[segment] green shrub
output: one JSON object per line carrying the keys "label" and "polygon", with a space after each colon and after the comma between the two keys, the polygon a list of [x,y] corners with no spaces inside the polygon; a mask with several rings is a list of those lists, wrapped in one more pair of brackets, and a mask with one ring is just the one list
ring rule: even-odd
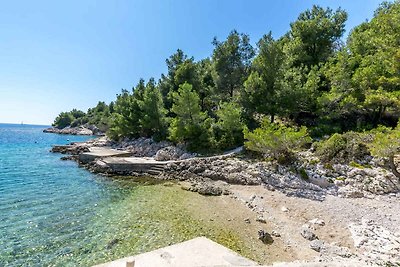
{"label": "green shrub", "polygon": [[365,143],[364,135],[358,133],[352,132],[346,132],[348,133],[340,134],[337,133],[333,135],[328,139],[324,141],[319,142],[316,147],[316,153],[322,161],[327,162],[345,163],[349,163],[352,161],[356,162],[364,159],[365,157],[371,155]]}
{"label": "green shrub", "polygon": [[216,142],[219,149],[223,150],[235,147],[243,143],[243,130],[244,124],[241,119],[241,115],[242,111],[241,107],[237,104],[233,102],[221,102],[218,109],[216,113],[218,119],[213,128],[213,134]]}
{"label": "green shrub", "polygon": [[363,169],[368,168],[372,168],[372,166],[368,164],[363,164],[363,165],[357,162],[353,161],[352,161],[348,164],[352,167]]}
{"label": "green shrub", "polygon": [[313,159],[309,161],[309,164],[314,165],[318,164],[320,161],[319,159]]}
{"label": "green shrub", "polygon": [[71,125],[71,124],[74,119],[70,112],[61,112],[56,118],[53,124],[53,126],[58,128],[61,129],[62,129]]}
{"label": "green shrub", "polygon": [[309,179],[309,177],[305,169],[303,168],[302,167],[299,171],[300,177],[304,180],[308,181]]}
{"label": "green shrub", "polygon": [[184,143],[190,151],[205,152],[201,150],[206,150],[210,148],[210,129],[213,120],[204,112],[201,111],[200,100],[198,93],[192,89],[192,85],[185,83],[181,85],[180,84],[178,92],[173,92],[173,103],[171,111],[176,115],[171,121],[169,129],[169,139],[176,143]]}
{"label": "green shrub", "polygon": [[325,169],[330,170],[334,170],[333,166],[331,166],[333,165],[329,163],[325,163],[324,166]]}
{"label": "green shrub", "polygon": [[400,154],[400,121],[395,129],[392,129],[384,127],[377,127],[379,128],[372,132],[374,136],[373,141],[368,144],[369,147],[373,155],[384,159],[388,165],[388,166],[392,171],[394,175],[400,179],[400,173],[397,169],[394,158],[396,154]]}
{"label": "green shrub", "polygon": [[311,142],[311,139],[308,134],[306,126],[297,129],[292,127],[288,127],[280,124],[272,123],[265,119],[262,123],[261,128],[258,128],[251,132],[247,129],[244,130],[244,136],[246,140],[245,145],[248,150],[255,151],[263,154],[264,156],[271,157],[277,160],[281,163],[286,163],[293,160],[294,154],[293,152],[303,147],[307,143]]}

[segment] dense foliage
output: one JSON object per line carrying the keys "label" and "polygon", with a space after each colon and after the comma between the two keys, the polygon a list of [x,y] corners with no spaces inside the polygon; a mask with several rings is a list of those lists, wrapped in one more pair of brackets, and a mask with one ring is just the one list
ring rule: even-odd
{"label": "dense foliage", "polygon": [[307,130],[304,126],[297,129],[293,127],[286,126],[278,123],[272,123],[265,119],[260,127],[251,132],[251,131],[245,129],[244,133],[245,137],[248,141],[245,142],[245,147],[253,151],[256,151],[278,160],[278,161],[283,163],[293,158],[294,154],[294,151],[299,149],[311,142],[311,139],[307,132]]}
{"label": "dense foliage", "polygon": [[394,161],[395,155],[400,153],[400,121],[396,128],[392,129],[381,127],[376,130],[374,136],[373,142],[368,144],[373,155],[380,157],[386,160],[386,162],[389,166],[393,173],[400,179],[400,172],[398,171]]}
{"label": "dense foliage", "polygon": [[209,136],[208,132],[209,124],[206,113],[201,111],[199,95],[195,92],[190,84],[184,83],[179,88],[178,92],[173,92],[173,101],[174,103],[171,110],[175,116],[172,119],[170,127],[170,139],[175,142],[185,143],[191,149],[203,147],[207,147],[209,143]]}
{"label": "dense foliage", "polygon": [[[351,31],[346,42],[342,40],[347,14],[343,9],[334,10],[315,6],[304,12],[291,24],[288,32],[280,38],[274,39],[271,32],[265,35],[257,42],[256,48],[252,46],[248,35],[233,30],[224,41],[213,40],[214,49],[208,58],[197,61],[179,49],[166,60],[168,70],[157,82],[151,78],[147,83],[142,79],[132,91],[123,90],[109,106],[102,102],[86,113],[75,110],[61,113],[53,124],[60,128],[72,125],[94,124],[108,131],[108,135],[114,139],[145,137],[152,137],[158,140],[167,139],[177,143],[184,143],[192,150],[222,150],[241,145],[247,139],[246,147],[264,153],[272,153],[275,158],[287,154],[309,140],[308,132],[314,137],[335,134],[319,148],[320,153],[329,158],[348,150],[350,146],[358,146],[352,141],[352,134],[342,134],[347,131],[361,131],[373,129],[379,125],[395,127],[400,116],[400,1],[391,3],[385,2],[376,11],[372,20],[361,24]],[[381,154],[376,141],[371,148],[374,154]],[[282,122],[295,126],[291,127],[283,126]],[[243,128],[247,129],[243,136]]]}
{"label": "dense foliage", "polygon": [[370,153],[366,145],[369,136],[365,136],[365,134],[361,134],[354,132],[347,132],[342,134],[336,133],[326,140],[316,143],[316,154],[325,162],[349,163],[354,162],[361,163],[366,157],[370,155]]}

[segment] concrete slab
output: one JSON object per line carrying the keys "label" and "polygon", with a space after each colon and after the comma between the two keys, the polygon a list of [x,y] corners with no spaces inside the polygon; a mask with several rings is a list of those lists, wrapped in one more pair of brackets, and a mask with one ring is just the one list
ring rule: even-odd
{"label": "concrete slab", "polygon": [[86,152],[88,153],[96,155],[100,157],[116,156],[127,155],[131,155],[131,153],[127,151],[120,150],[114,149],[107,147],[91,147],[89,148],[90,152]]}
{"label": "concrete slab", "polygon": [[155,158],[139,157],[117,157],[119,158],[111,157],[107,157],[109,158],[104,158],[103,161],[108,164],[140,164],[159,165],[166,165],[167,163],[174,162],[172,161],[157,161],[153,159]]}
{"label": "concrete slab", "polygon": [[142,254],[135,256],[128,257],[107,263],[98,265],[94,267],[156,267],[187,267],[226,266],[259,266],[257,263],[243,257],[231,250],[204,237],[200,237],[191,240]]}
{"label": "concrete slab", "polygon": [[160,174],[164,169],[167,164],[174,161],[157,161],[153,158],[139,157],[108,157],[106,158],[102,158],[102,162],[109,168],[113,171],[117,173],[144,173],[156,175]]}
{"label": "concrete slab", "polygon": [[86,163],[94,160],[98,158],[111,157],[126,157],[132,155],[132,153],[131,152],[118,150],[105,147],[90,147],[90,152],[86,152],[79,155],[79,161]]}

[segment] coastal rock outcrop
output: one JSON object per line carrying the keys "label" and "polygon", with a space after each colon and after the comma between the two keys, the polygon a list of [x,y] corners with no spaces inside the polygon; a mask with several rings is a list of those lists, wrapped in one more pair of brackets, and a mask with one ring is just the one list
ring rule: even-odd
{"label": "coastal rock outcrop", "polygon": [[89,147],[87,144],[83,143],[73,143],[69,145],[59,145],[53,146],[51,150],[50,151],[54,153],[69,154],[74,155],[78,155],[85,152],[89,152]]}
{"label": "coastal rock outcrop", "polygon": [[[103,146],[125,151],[136,157],[151,157],[159,161],[172,161],[147,173],[118,172],[114,174],[141,175],[155,175],[160,179],[169,179],[185,181],[189,181],[197,185],[201,189],[192,190],[202,193],[216,195],[220,194],[219,190],[215,190],[212,186],[208,189],[205,185],[210,184],[214,181],[221,181],[231,184],[254,185],[263,185],[268,189],[281,191],[287,195],[323,201],[327,194],[350,198],[359,197],[372,197],[376,195],[400,192],[400,181],[390,172],[376,165],[358,166],[352,166],[344,164],[336,164],[330,165],[320,163],[310,150],[299,154],[297,161],[289,165],[281,165],[274,161],[264,161],[256,160],[246,157],[237,157],[231,153],[210,157],[193,157],[197,155],[188,153],[181,147],[174,146],[168,142],[156,142],[152,139],[140,138],[133,140],[124,140],[120,142],[115,142],[104,137],[81,143],[77,143],[65,146],[55,146],[51,151],[67,154],[78,155],[88,151],[90,147]],[[110,174],[114,173],[104,163],[96,161],[87,166],[91,171]]]}
{"label": "coastal rock outcrop", "polygon": [[59,134],[78,135],[102,135],[102,133],[94,126],[81,126],[77,127],[68,127],[61,129],[56,128],[54,127],[48,128],[43,130],[44,133],[54,133]]}
{"label": "coastal rock outcrop", "polygon": [[157,151],[154,157],[155,160],[160,161],[179,160],[187,159],[196,157],[196,153],[190,153],[186,152],[183,148],[175,146],[169,146],[162,148]]}
{"label": "coastal rock outcrop", "polygon": [[159,150],[173,145],[169,142],[165,141],[157,142],[150,138],[145,138],[141,137],[136,139],[125,139],[119,142],[109,141],[109,145],[113,148],[127,151],[131,152],[133,156],[138,157],[154,157]]}
{"label": "coastal rock outcrop", "polygon": [[269,189],[283,192],[290,196],[300,197],[322,201],[327,194],[350,198],[370,196],[399,192],[400,188],[400,182],[396,179],[392,173],[380,167],[371,166],[367,168],[354,167],[343,164],[335,164],[332,166],[326,166],[303,159],[298,162],[288,166],[280,165],[275,162],[256,161],[256,162],[244,159],[234,158],[223,158],[214,157],[210,158],[195,158],[183,161],[174,162],[167,164],[163,176],[171,179],[188,180],[200,180],[206,178],[215,181],[220,180],[232,184],[256,185],[263,184]]}
{"label": "coastal rock outcrop", "polygon": [[[364,255],[373,260],[383,263],[394,262],[400,262],[400,232],[394,233],[391,232],[387,229],[381,226],[377,225],[374,221],[364,219],[359,223],[353,223],[349,225],[349,229],[352,235],[354,242],[355,247],[364,250]],[[392,266],[391,264],[386,266]]]}
{"label": "coastal rock outcrop", "polygon": [[262,183],[261,177],[255,168],[244,161],[232,158],[228,159],[208,158],[196,158],[167,164],[164,172],[166,176],[173,177],[178,177],[182,180],[207,178],[211,180],[220,180],[231,184],[235,184],[258,185]]}
{"label": "coastal rock outcrop", "polygon": [[176,147],[172,146],[168,146],[157,151],[155,157],[154,155],[154,159],[158,161],[162,161],[175,160],[179,158],[183,153],[181,150]]}

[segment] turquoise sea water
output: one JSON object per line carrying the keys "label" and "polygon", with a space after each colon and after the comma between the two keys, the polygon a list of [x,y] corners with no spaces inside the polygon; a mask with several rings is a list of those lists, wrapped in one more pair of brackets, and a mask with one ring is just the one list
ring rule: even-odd
{"label": "turquoise sea water", "polygon": [[77,167],[76,163],[71,161],[62,161],[59,154],[49,153],[51,145],[86,140],[90,137],[48,134],[42,133],[43,126],[0,124],[0,266],[83,266],[106,261],[120,255],[129,254],[128,248],[124,252],[113,251],[115,245],[119,243],[119,239],[115,239],[124,229],[129,224],[114,223],[121,221],[118,216],[128,211],[126,206],[123,202],[134,195],[135,186],[121,181],[108,179],[92,174],[85,170]]}
{"label": "turquoise sea water", "polygon": [[110,189],[94,176],[82,169],[77,168],[74,162],[59,160],[60,155],[49,153],[52,144],[65,144],[69,141],[83,141],[89,137],[46,134],[42,133],[43,126],[0,124],[0,266],[24,266],[29,265],[36,266],[54,264],[58,262],[57,258],[66,256],[76,247],[83,234],[88,237],[92,233],[86,233],[85,224],[90,222],[95,216],[94,207],[112,198],[118,189]]}
{"label": "turquoise sea water", "polygon": [[[59,135],[42,133],[42,126],[0,124],[0,267],[7,266],[89,266],[148,251],[200,236],[205,236],[242,253],[246,252],[246,248],[234,232],[226,229],[224,219],[219,224],[208,218],[209,214],[200,211],[209,209],[208,198],[186,191],[170,183],[162,183],[152,180],[129,177],[105,177],[93,174],[77,166],[76,162],[60,160],[61,155],[48,152],[52,145],[86,140],[91,137]],[[216,214],[210,209],[211,217]],[[248,248],[248,256],[253,255]]]}

